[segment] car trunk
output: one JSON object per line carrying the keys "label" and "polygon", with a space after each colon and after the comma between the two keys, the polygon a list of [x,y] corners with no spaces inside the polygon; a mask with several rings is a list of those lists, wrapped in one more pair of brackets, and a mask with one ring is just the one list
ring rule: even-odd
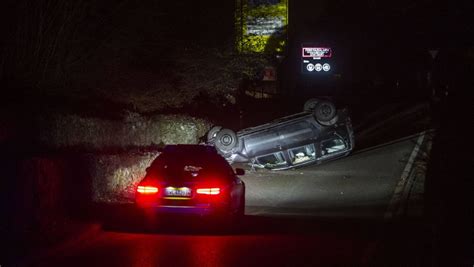
{"label": "car trunk", "polygon": [[147,179],[144,180],[144,183],[149,183],[156,184],[159,190],[155,197],[149,202],[153,202],[153,206],[172,206],[193,207],[197,206],[201,207],[206,206],[210,206],[219,201],[223,201],[227,192],[229,185],[220,175],[216,174],[193,171],[183,171],[183,167],[178,171],[172,168],[161,171],[161,174],[149,175]]}

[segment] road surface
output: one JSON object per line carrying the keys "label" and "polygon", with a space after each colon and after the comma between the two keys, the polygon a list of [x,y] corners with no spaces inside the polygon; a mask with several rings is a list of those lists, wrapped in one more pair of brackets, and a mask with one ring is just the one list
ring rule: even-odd
{"label": "road surface", "polygon": [[247,187],[247,213],[253,215],[279,214],[284,215],[309,215],[321,217],[335,217],[358,218],[364,217],[377,218],[383,218],[396,187],[405,169],[418,137],[388,145],[355,153],[348,157],[318,166],[314,165],[303,169],[275,172],[260,170],[249,172],[243,178]]}
{"label": "road surface", "polygon": [[263,170],[249,171],[243,178],[247,186],[246,217],[239,227],[232,230],[219,231],[219,227],[199,227],[208,221],[177,222],[173,225],[145,232],[140,229],[102,230],[90,237],[47,256],[24,260],[20,264],[40,266],[316,266],[395,265],[406,260],[410,263],[416,262],[420,242],[417,228],[409,222],[397,223],[386,219],[386,214],[393,202],[394,193],[400,185],[416,144],[420,137],[416,136],[410,139],[356,153],[346,158],[318,166],[312,166],[296,170],[276,172]]}

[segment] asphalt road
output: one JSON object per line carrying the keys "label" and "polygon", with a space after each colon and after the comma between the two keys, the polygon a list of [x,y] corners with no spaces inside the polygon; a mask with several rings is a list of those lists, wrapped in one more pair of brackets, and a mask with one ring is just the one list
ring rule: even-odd
{"label": "asphalt road", "polygon": [[311,215],[321,217],[340,217],[359,218],[363,217],[378,218],[383,218],[385,211],[414,147],[415,138],[370,150],[355,153],[345,158],[317,166],[315,165],[300,169],[276,172],[261,170],[254,172],[249,172],[243,178],[247,186],[247,213],[253,215],[279,214],[284,215]]}
{"label": "asphalt road", "polygon": [[[247,188],[246,217],[236,229],[221,230],[217,222],[210,222],[211,228],[205,225],[209,221],[179,221],[160,228],[144,231],[140,229],[101,230],[92,236],[46,257],[25,261],[25,265],[46,266],[322,266],[393,265],[400,263],[392,259],[409,259],[412,264],[418,244],[413,237],[416,231],[410,223],[404,223],[404,227],[384,218],[414,147],[416,138],[357,153],[346,158],[318,166],[312,166],[296,170],[277,172],[262,170],[247,173],[244,178]],[[392,251],[395,243],[402,244],[403,250]],[[399,256],[408,250],[410,255]]]}

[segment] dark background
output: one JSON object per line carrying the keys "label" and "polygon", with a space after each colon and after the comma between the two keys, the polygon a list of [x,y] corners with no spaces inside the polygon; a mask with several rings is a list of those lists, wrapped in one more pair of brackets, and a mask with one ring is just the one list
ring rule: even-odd
{"label": "dark background", "polygon": [[[256,71],[261,66],[247,57],[234,53],[234,1],[82,1],[24,0],[8,1],[0,3],[0,30],[1,34],[0,59],[0,115],[8,121],[23,122],[29,126],[11,139],[0,139],[1,157],[5,172],[2,176],[2,214],[16,213],[16,207],[8,204],[27,195],[33,185],[24,186],[18,178],[24,172],[18,162],[38,153],[25,140],[36,133],[37,127],[29,122],[34,116],[46,112],[74,112],[96,117],[120,117],[121,111],[130,110],[150,114],[165,112],[190,112],[189,105],[215,119],[221,119],[214,108],[227,101],[229,95],[238,95],[245,85],[242,80],[255,78],[254,74],[242,75],[247,70]],[[472,211],[473,122],[473,44],[472,1],[439,2],[435,1],[290,1],[287,54],[280,67],[282,93],[296,97],[330,95],[358,112],[382,106],[387,103],[417,100],[430,102],[437,130],[426,185],[427,212],[426,225],[432,235],[427,238],[427,255],[441,266],[464,263],[472,256],[473,224]],[[339,78],[323,78],[303,76],[300,71],[299,53],[302,42],[312,42],[333,47]],[[434,59],[428,54],[428,50],[439,50],[438,56]],[[1,138],[8,129],[2,125]],[[432,82],[425,80],[429,72]],[[64,170],[72,168],[65,163]],[[236,102],[245,107],[246,102]],[[229,112],[239,108],[229,107]]]}
{"label": "dark background", "polygon": [[[94,4],[84,1],[21,0],[2,2],[1,30],[2,34],[0,76],[3,100],[8,102],[12,95],[18,96],[13,100],[39,97],[41,102],[57,105],[62,101],[75,106],[87,105],[101,113],[110,112],[90,103],[104,103],[114,109],[124,108],[153,113],[168,108],[182,107],[202,98],[215,101],[229,94],[238,96],[238,91],[246,90],[246,83],[241,81],[257,79],[262,66],[262,61],[251,60],[234,52],[234,1],[202,1],[198,3],[191,1],[103,1]],[[395,2],[373,1],[303,1],[289,1],[288,47],[283,62],[279,64],[279,90],[285,94],[306,97],[327,95],[334,96],[350,106],[352,97],[369,104],[417,97],[425,98],[432,94],[426,80],[427,73],[436,68],[443,69],[432,79],[443,79],[455,71],[447,70],[448,62],[438,63],[429,56],[428,50],[443,50],[461,54],[471,43],[473,31],[470,16],[474,10],[470,1],[459,1],[448,6],[437,1],[399,1]],[[331,46],[334,51],[333,75],[322,77],[301,74],[299,54],[302,42]],[[459,60],[449,55],[444,60]],[[272,61],[272,54],[265,59]]]}

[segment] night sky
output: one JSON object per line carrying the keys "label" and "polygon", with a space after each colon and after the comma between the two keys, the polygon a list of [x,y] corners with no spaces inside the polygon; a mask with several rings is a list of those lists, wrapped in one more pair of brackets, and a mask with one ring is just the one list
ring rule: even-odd
{"label": "night sky", "polygon": [[[167,91],[188,86],[180,72],[186,71],[181,66],[197,61],[193,59],[212,50],[223,51],[232,50],[235,36],[233,1],[115,1],[105,1],[91,3],[86,1],[20,0],[21,1],[3,1],[1,29],[3,33],[2,43],[3,59],[0,77],[4,84],[27,91],[36,91],[43,88],[68,95],[64,90],[71,91],[72,95],[86,91],[94,95],[110,95],[104,87],[119,91],[145,90],[157,83],[169,84]],[[471,1],[458,1],[454,4],[441,4],[436,1],[400,1],[388,3],[384,1],[315,1],[303,0],[289,2],[288,61],[296,60],[295,56],[301,42],[313,42],[328,43],[339,49],[341,61],[347,76],[356,76],[356,81],[362,77],[357,71],[370,65],[381,55],[387,59],[400,57],[398,50],[424,51],[445,47],[466,46],[473,31],[470,16],[473,10]],[[217,57],[213,54],[200,63],[206,64]],[[294,66],[290,64],[290,78],[295,77]],[[394,59],[393,64],[399,66],[406,63]],[[194,55],[186,55],[190,50]],[[218,70],[212,70],[218,75]]]}

